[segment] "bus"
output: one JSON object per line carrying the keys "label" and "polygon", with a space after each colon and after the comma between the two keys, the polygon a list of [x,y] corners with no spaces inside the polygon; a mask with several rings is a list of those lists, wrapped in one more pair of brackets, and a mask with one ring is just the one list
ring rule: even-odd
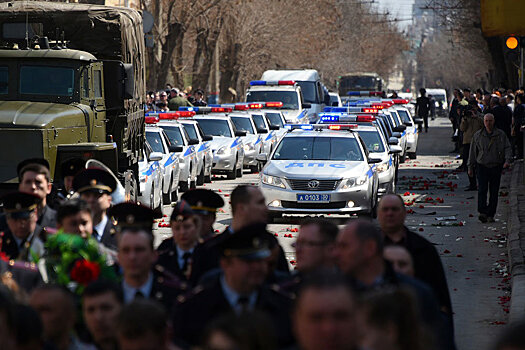
{"label": "bus", "polygon": [[349,91],[382,91],[384,86],[383,80],[377,73],[367,72],[356,72],[352,73],[348,73],[340,76],[339,75],[337,84],[338,86],[338,91],[341,98],[346,97]]}

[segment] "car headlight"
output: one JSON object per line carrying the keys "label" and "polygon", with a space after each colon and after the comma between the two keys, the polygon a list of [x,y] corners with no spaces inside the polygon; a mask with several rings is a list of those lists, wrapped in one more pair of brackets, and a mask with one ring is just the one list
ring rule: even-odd
{"label": "car headlight", "polygon": [[284,183],[283,179],[282,179],[278,177],[268,175],[263,173],[261,176],[261,180],[263,184],[267,184],[268,185],[277,187],[284,188],[286,187]]}
{"label": "car headlight", "polygon": [[244,145],[244,151],[246,152],[255,150],[255,147],[253,143],[248,143]]}
{"label": "car headlight", "polygon": [[343,180],[343,184],[341,187],[341,189],[347,189],[355,186],[359,186],[364,184],[367,181],[368,177],[366,174],[356,178],[351,178],[345,179]]}
{"label": "car headlight", "polygon": [[389,164],[387,163],[380,163],[382,164],[378,164],[376,167],[378,173],[381,173],[389,169]]}
{"label": "car headlight", "polygon": [[229,155],[231,154],[231,150],[230,148],[226,146],[222,146],[217,150],[216,154],[221,155]]}

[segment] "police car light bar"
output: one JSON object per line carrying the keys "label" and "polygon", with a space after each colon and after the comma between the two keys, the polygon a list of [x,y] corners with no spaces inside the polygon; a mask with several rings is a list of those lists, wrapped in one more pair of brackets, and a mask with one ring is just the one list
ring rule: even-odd
{"label": "police car light bar", "polygon": [[261,109],[263,108],[263,104],[261,103],[249,103],[248,105],[250,109]]}
{"label": "police car light bar", "polygon": [[328,125],[328,127],[329,130],[348,130],[357,128],[359,126],[356,124],[332,124]]}
{"label": "police car light bar", "polygon": [[315,127],[311,124],[285,124],[284,127],[286,129],[289,131],[296,130],[296,129],[309,130],[313,130],[314,128]]}
{"label": "police car light bar", "polygon": [[268,108],[282,108],[283,106],[283,102],[277,101],[273,102],[265,102],[265,107]]}
{"label": "police car light bar", "polygon": [[145,123],[148,124],[154,124],[158,122],[159,122],[159,117],[155,116],[146,116],[145,119]]}
{"label": "police car light bar", "polygon": [[250,86],[262,86],[281,85],[295,85],[295,81],[293,80],[288,80],[270,81],[257,80],[253,81],[250,81]]}
{"label": "police car light bar", "polygon": [[189,111],[197,113],[195,114],[216,113],[228,113],[233,111],[233,109],[229,107],[212,107],[206,106],[208,107],[179,107],[179,111]]}
{"label": "police car light bar", "polygon": [[380,91],[350,91],[346,94],[349,96],[382,96],[383,93]]}
{"label": "police car light bar", "polygon": [[376,117],[371,115],[357,115],[356,117],[356,121],[359,122],[371,122],[376,121]]}
{"label": "police car light bar", "polygon": [[391,101],[395,104],[408,104],[409,102],[409,100],[405,99],[392,99]]}

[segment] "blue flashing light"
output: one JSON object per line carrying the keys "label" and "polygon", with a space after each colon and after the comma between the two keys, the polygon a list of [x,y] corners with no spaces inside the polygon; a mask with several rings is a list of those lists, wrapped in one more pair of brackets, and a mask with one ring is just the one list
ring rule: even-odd
{"label": "blue flashing light", "polygon": [[199,107],[179,107],[179,111],[193,111],[197,112],[199,111]]}
{"label": "blue flashing light", "polygon": [[266,85],[266,81],[258,80],[254,80],[256,81],[250,81],[250,86],[264,86]]}
{"label": "blue flashing light", "polygon": [[335,122],[339,122],[339,115],[320,115],[320,123],[326,123]]}
{"label": "blue flashing light", "polygon": [[285,123],[284,128],[290,131],[291,130],[299,129],[306,130],[312,130],[314,129],[314,125],[310,124],[286,124]]}

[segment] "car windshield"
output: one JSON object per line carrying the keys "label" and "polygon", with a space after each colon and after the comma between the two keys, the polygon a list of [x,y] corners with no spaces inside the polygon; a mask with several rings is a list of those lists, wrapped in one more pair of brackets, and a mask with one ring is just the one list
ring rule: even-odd
{"label": "car windshield", "polygon": [[408,122],[412,123],[412,122],[409,115],[407,111],[403,110],[398,110],[398,114],[401,118],[403,122],[403,123]]}
{"label": "car windshield", "polygon": [[158,132],[148,132],[147,130],[146,135],[146,139],[149,144],[154,152],[159,152],[164,154],[165,153],[164,148],[162,143],[161,134]]}
{"label": "car windshield", "polygon": [[376,153],[380,153],[385,152],[385,149],[379,133],[378,131],[368,131],[358,130],[359,135],[360,135],[369,151],[370,152]]}
{"label": "car windshield", "polygon": [[282,109],[299,109],[298,93],[294,91],[277,91],[269,90],[263,91],[257,90],[259,91],[248,91],[246,99],[247,102],[282,102],[283,104]]}
{"label": "car windshield", "polygon": [[73,68],[65,67],[37,66],[23,65],[20,69],[20,94],[41,95],[66,96],[73,96],[75,84],[75,71]]}
{"label": "car windshield", "polygon": [[362,161],[363,157],[362,153],[355,138],[341,137],[287,137],[282,140],[275,152],[272,159],[277,160],[316,160],[349,161]]}
{"label": "car windshield", "polygon": [[198,122],[202,129],[205,135],[232,137],[232,134],[227,120],[221,119],[199,119]]}
{"label": "car windshield", "polygon": [[392,116],[394,119],[396,125],[398,125],[402,124],[400,119],[397,113],[398,112],[392,111],[390,112]]}
{"label": "car windshield", "polygon": [[302,88],[301,89],[303,96],[303,98],[306,103],[317,104],[321,103],[320,99],[317,92],[316,83],[311,81],[297,81],[298,85]]}
{"label": "car windshield", "polygon": [[338,95],[329,95],[330,97],[330,106],[334,106],[334,102],[337,107],[339,104],[339,100],[337,96]]}
{"label": "car windshield", "polygon": [[180,128],[176,126],[162,126],[162,128],[165,132],[171,144],[177,146],[185,146],[184,141]]}
{"label": "car windshield", "polygon": [[285,127],[284,126],[280,113],[272,112],[265,112],[266,116],[269,120],[272,125],[278,126],[281,128]]}
{"label": "car windshield", "polygon": [[243,117],[231,117],[232,121],[234,124],[236,129],[240,131],[244,131],[248,134],[255,134],[255,132],[253,128],[253,126],[249,118]]}
{"label": "car windshield", "polygon": [[252,118],[257,128],[264,129],[266,129],[266,124],[265,126],[264,117],[261,115],[252,115]]}
{"label": "car windshield", "polygon": [[194,139],[198,140],[199,139],[197,133],[195,126],[191,124],[182,124],[184,128],[190,139]]}

